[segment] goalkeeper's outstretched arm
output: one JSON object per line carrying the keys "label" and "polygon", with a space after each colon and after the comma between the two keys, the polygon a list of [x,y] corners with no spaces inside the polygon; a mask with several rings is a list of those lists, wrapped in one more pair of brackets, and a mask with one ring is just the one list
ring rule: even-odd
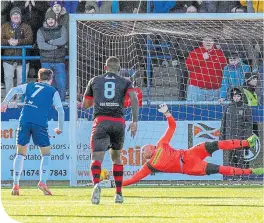
{"label": "goalkeeper's outstretched arm", "polygon": [[151,174],[151,170],[148,168],[146,162],[141,169],[137,172],[129,179],[123,181],[123,186],[126,186],[137,183],[139,181],[144,178],[150,174]]}
{"label": "goalkeeper's outstretched arm", "polygon": [[165,105],[160,105],[160,109],[157,110],[162,113],[166,116],[168,123],[168,127],[165,133],[160,139],[157,144],[158,145],[164,143],[169,143],[173,136],[176,129],[176,122],[172,115],[168,110],[168,109],[167,105],[163,104]]}

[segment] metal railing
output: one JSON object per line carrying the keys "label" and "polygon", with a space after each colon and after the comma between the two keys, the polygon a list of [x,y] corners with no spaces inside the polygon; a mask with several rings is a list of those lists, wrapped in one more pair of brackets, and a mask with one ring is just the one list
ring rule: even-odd
{"label": "metal railing", "polygon": [[[41,57],[39,56],[27,56],[27,54],[26,54],[28,49],[33,49],[33,46],[31,45],[22,45],[18,46],[1,46],[1,49],[21,49],[22,51],[22,53],[20,57],[19,55],[13,56],[1,56],[1,60],[21,60],[22,62],[22,83],[23,85],[26,81],[26,61],[36,60],[40,60]],[[69,59],[69,56],[66,56],[65,59]]]}

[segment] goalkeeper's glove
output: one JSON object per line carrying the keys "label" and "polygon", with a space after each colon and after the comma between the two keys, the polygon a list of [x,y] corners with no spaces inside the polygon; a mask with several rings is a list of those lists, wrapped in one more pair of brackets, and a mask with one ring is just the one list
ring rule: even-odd
{"label": "goalkeeper's glove", "polygon": [[159,108],[158,111],[164,114],[168,112],[169,112],[168,109],[167,105],[165,104],[161,104],[160,106],[159,104]]}

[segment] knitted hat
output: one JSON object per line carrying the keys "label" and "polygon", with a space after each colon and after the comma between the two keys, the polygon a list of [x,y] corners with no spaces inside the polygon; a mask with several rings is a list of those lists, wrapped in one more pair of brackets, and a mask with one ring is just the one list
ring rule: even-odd
{"label": "knitted hat", "polygon": [[51,18],[56,20],[56,15],[54,11],[52,10],[47,10],[47,11],[45,15],[45,21],[50,18]]}
{"label": "knitted hat", "polygon": [[240,57],[239,53],[235,52],[231,52],[227,55],[228,59],[235,59],[240,58]]}
{"label": "knitted hat", "polygon": [[15,7],[11,9],[10,13],[10,17],[15,13],[17,13],[21,15],[22,15],[21,9],[17,7]]}
{"label": "knitted hat", "polygon": [[258,74],[255,72],[246,72],[245,75],[245,80],[244,78],[245,82],[248,82],[255,77],[258,78]]}
{"label": "knitted hat", "polygon": [[240,95],[242,98],[242,93],[240,89],[238,88],[235,88],[231,89],[230,93],[231,97],[231,101],[233,99],[234,95]]}

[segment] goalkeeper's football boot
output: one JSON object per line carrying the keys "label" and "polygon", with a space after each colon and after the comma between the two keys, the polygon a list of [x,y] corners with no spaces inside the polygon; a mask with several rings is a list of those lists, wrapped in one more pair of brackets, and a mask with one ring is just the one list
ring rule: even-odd
{"label": "goalkeeper's football boot", "polygon": [[115,203],[123,203],[124,201],[123,196],[120,194],[115,194]]}
{"label": "goalkeeper's football boot", "polygon": [[18,196],[19,196],[19,185],[15,184],[15,186],[14,184],[12,190],[11,195]]}
{"label": "goalkeeper's football boot", "polygon": [[94,186],[92,194],[91,199],[92,204],[99,204],[100,202],[100,200],[101,188],[99,183],[98,183]]}
{"label": "goalkeeper's football boot", "polygon": [[263,175],[264,173],[264,168],[255,168],[253,169],[252,170],[252,174],[259,175]]}
{"label": "goalkeeper's football boot", "polygon": [[37,186],[43,193],[45,195],[52,195],[52,194],[47,185],[42,183],[41,181],[40,181]]}
{"label": "goalkeeper's football boot", "polygon": [[251,135],[253,136],[250,136],[247,140],[249,144],[250,148],[254,148],[257,142],[258,138],[256,135]]}

